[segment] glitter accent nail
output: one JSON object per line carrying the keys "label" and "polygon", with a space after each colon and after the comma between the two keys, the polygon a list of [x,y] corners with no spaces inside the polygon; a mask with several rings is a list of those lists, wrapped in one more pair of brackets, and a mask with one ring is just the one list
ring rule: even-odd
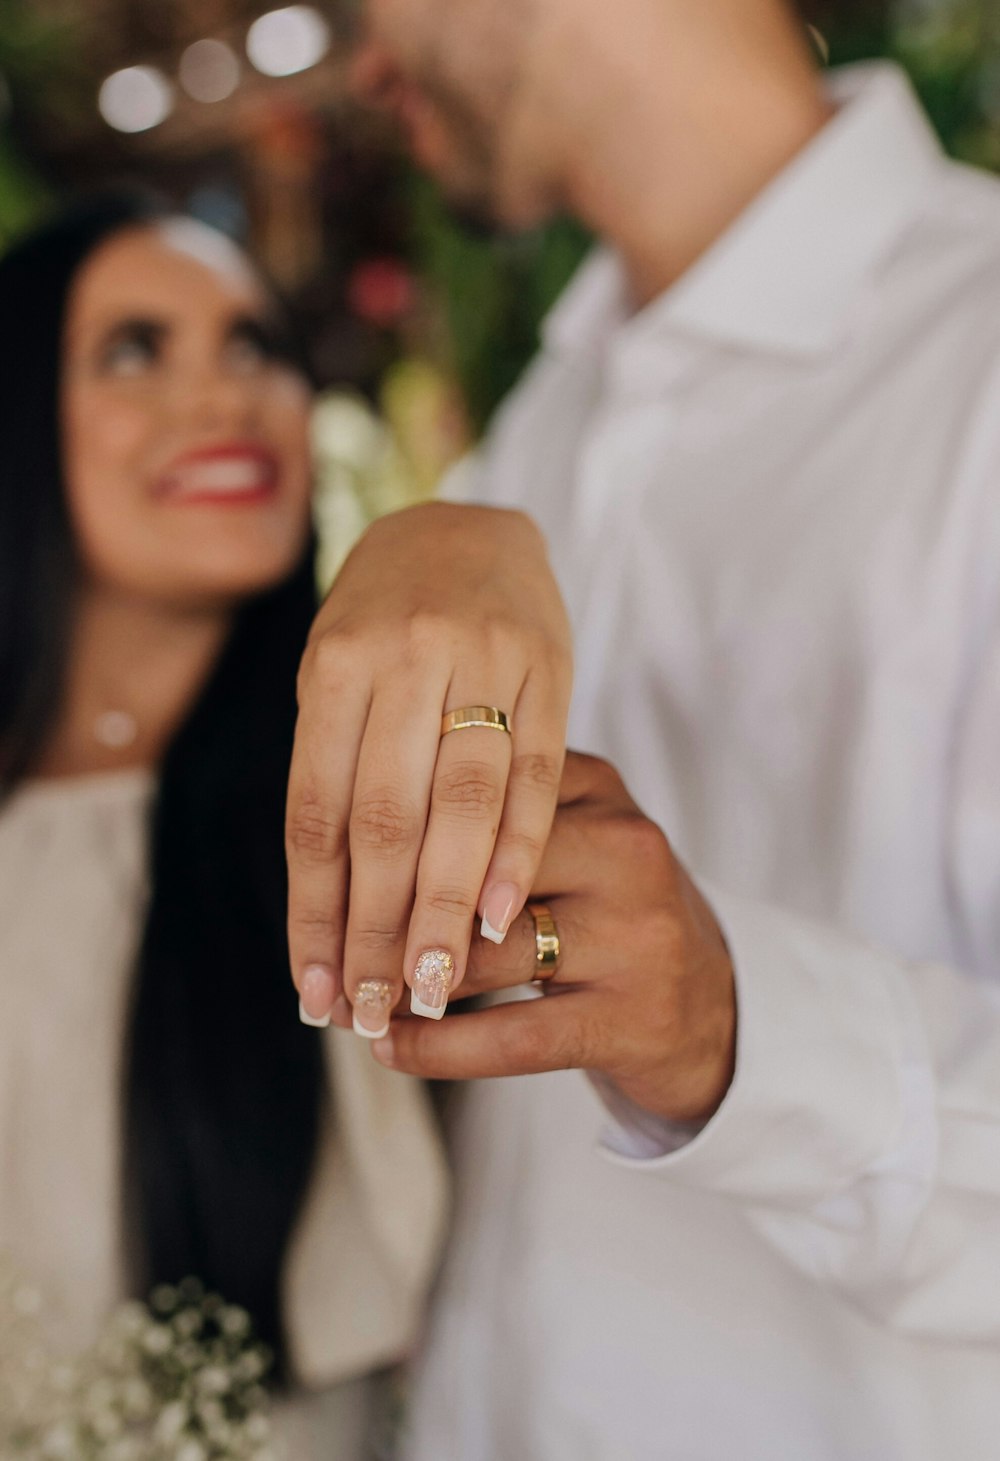
{"label": "glitter accent nail", "polygon": [[411,996],[411,1012],[430,1019],[440,1020],[445,1012],[454,977],[454,960],[450,953],[440,948],[424,952],[418,960],[414,974]]}
{"label": "glitter accent nail", "polygon": [[375,1040],[384,1037],[389,1029],[389,1017],[393,1002],[394,989],[388,981],[370,979],[360,982],[355,991],[353,1002],[353,1024],[355,1032],[364,1038]]}

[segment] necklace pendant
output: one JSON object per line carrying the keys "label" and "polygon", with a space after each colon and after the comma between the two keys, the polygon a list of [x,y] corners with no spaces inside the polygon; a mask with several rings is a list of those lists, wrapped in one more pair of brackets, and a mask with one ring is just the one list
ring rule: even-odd
{"label": "necklace pendant", "polygon": [[109,710],[99,715],[94,722],[93,731],[95,738],[101,745],[114,750],[124,749],[134,744],[138,736],[139,727],[136,718],[127,711],[119,710]]}

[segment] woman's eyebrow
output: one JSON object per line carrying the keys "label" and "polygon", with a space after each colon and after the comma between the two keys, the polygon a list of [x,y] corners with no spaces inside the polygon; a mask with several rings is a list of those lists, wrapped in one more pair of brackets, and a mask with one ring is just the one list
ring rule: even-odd
{"label": "woman's eyebrow", "polygon": [[160,339],[169,332],[170,324],[165,319],[137,314],[133,315],[119,315],[112,319],[104,322],[95,332],[94,338],[98,349],[122,336],[139,336],[152,339]]}
{"label": "woman's eyebrow", "polygon": [[279,321],[275,313],[262,311],[258,313],[242,311],[232,317],[228,324],[227,335],[231,337],[242,334],[263,335],[270,337],[277,335],[279,331]]}

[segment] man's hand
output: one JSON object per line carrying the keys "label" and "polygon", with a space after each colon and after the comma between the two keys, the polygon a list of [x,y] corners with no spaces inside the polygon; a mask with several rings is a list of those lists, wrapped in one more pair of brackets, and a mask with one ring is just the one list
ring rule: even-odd
{"label": "man's hand", "polygon": [[[704,1120],[716,1110],[731,1082],[734,1064],[736,1013],[732,967],[723,937],[712,914],[657,827],[640,813],[612,768],[592,758],[569,755],[554,830],[536,882],[536,895],[550,906],[563,946],[555,975],[543,986],[545,998],[497,1005],[483,1011],[456,1014],[433,1028],[415,1019],[395,1019],[389,1036],[374,1046],[376,1056],[394,1068],[428,1077],[460,1080],[579,1068],[607,1076],[628,1099],[651,1113],[677,1121]],[[462,995],[532,983],[538,976],[533,920],[527,912],[517,920],[503,948],[477,946],[470,960]]]}
{"label": "man's hand", "polygon": [[[306,1017],[321,1024],[345,995],[363,1031],[373,1035],[384,1025],[424,951],[443,950],[452,958],[452,984],[461,984],[477,911],[501,934],[520,912],[537,871],[554,815],[562,766],[572,673],[569,628],[540,533],[526,516],[513,512],[432,503],[376,522],[351,554],[315,622],[300,672],[298,722],[288,795],[289,935],[293,975]],[[513,736],[490,729],[461,729],[441,738],[442,715],[454,709],[480,705],[500,708],[513,719]]]}

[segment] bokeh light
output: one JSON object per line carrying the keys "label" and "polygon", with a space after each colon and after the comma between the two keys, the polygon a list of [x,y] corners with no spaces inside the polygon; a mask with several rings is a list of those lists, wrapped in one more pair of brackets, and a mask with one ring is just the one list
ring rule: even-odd
{"label": "bokeh light", "polygon": [[232,95],[239,83],[241,70],[239,60],[231,48],[222,41],[214,39],[203,39],[192,44],[182,53],[178,70],[180,84],[193,99],[206,103],[222,101]]}
{"label": "bokeh light", "polygon": [[247,35],[246,48],[249,59],[258,71],[272,77],[287,76],[309,69],[323,58],[330,46],[330,27],[323,17],[309,5],[294,5],[266,13],[253,23]]}
{"label": "bokeh light", "polygon": [[173,106],[173,89],[163,74],[154,67],[139,65],[119,70],[108,77],[101,86],[98,98],[98,107],[105,121],[115,130],[125,133],[139,133],[158,126],[169,116]]}

